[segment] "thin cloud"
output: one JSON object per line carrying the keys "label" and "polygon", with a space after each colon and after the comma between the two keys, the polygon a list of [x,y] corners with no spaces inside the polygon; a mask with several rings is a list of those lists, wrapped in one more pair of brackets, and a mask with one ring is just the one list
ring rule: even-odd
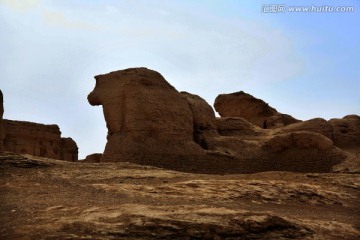
{"label": "thin cloud", "polygon": [[61,12],[57,11],[51,11],[44,9],[42,11],[42,16],[45,23],[55,26],[60,27],[71,29],[86,30],[91,31],[95,31],[100,29],[100,25],[94,24],[76,19],[71,19]]}
{"label": "thin cloud", "polygon": [[2,4],[14,10],[24,12],[28,11],[37,7],[41,5],[43,1],[41,0],[0,0],[0,4]]}

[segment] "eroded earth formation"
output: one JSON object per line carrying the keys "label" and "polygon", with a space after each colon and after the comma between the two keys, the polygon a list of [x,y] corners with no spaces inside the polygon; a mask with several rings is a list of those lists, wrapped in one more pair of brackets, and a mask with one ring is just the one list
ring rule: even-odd
{"label": "eroded earth formation", "polygon": [[76,142],[71,138],[62,138],[60,130],[57,125],[48,125],[23,121],[18,121],[3,119],[4,108],[3,103],[3,95],[0,90],[0,100],[1,104],[0,109],[0,151],[4,151],[22,154],[29,154],[29,155],[45,157],[62,160],[71,161],[78,161],[78,148]]}
{"label": "eroded earth formation", "polygon": [[[360,116],[353,115],[327,121],[320,118],[302,121],[278,112],[261,100],[242,92],[221,95],[216,99],[215,106],[221,117],[217,118],[211,106],[199,96],[185,92],[179,92],[173,87],[157,72],[144,68],[134,68],[96,76],[96,87],[88,98],[91,105],[102,105],[108,130],[108,140],[104,153],[92,153],[83,161],[70,162],[77,159],[77,146],[71,139],[61,139],[59,128],[55,125],[46,125],[6,120],[2,120],[3,108],[1,103],[0,162],[0,239],[124,239],[128,240],[183,239],[233,240],[238,239],[258,240],[279,239],[314,240],[349,240],[360,239],[360,174],[347,174],[360,172],[359,162],[360,152]],[[59,161],[51,158],[64,159],[71,161]]]}
{"label": "eroded earth formation", "polygon": [[91,105],[102,105],[108,131],[107,142],[103,155],[97,157],[96,161],[107,162],[130,162],[190,172],[223,174],[228,173],[249,173],[265,171],[324,172],[340,171],[345,172],[359,172],[360,132],[360,116],[350,115],[343,118],[326,121],[320,118],[303,121],[298,120],[289,115],[279,113],[263,101],[243,92],[219,95],[215,102],[215,108],[222,117],[216,118],[211,106],[199,96],[185,92],[179,92],[165,80],[161,73],[145,68],[131,68],[96,76],[96,86],[87,98]]}
{"label": "eroded earth formation", "polygon": [[3,105],[3,94],[1,90],[0,91],[0,151],[3,151],[4,132],[3,121],[4,106]]}

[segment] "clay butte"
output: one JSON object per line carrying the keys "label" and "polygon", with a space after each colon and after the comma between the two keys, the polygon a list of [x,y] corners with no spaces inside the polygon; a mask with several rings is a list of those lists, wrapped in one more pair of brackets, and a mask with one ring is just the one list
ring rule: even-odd
{"label": "clay butte", "polygon": [[323,172],[359,172],[360,134],[360,116],[350,115],[343,118],[327,121],[319,118],[306,121],[301,121],[289,115],[280,113],[261,100],[243,92],[219,95],[215,102],[215,107],[221,117],[217,119],[211,106],[199,96],[184,92],[179,92],[165,80],[161,73],[145,68],[131,68],[96,76],[96,86],[87,98],[91,105],[102,105],[105,119],[108,130],[107,143],[103,154],[90,155],[85,162],[131,162],[189,172],[222,174],[229,173],[250,173],[264,171]]}

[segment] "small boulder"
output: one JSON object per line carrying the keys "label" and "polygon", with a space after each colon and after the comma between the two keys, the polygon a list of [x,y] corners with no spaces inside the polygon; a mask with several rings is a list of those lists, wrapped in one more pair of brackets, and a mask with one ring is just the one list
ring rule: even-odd
{"label": "small boulder", "polygon": [[99,163],[101,162],[102,154],[100,153],[93,153],[95,154],[91,154],[87,156],[86,157],[82,162],[85,163]]}

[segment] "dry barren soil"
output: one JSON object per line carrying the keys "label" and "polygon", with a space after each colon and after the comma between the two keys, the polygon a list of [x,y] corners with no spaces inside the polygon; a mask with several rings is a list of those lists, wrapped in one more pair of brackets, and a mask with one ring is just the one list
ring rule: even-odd
{"label": "dry barren soil", "polygon": [[94,163],[74,163],[0,152],[0,239],[193,239],[360,239],[360,174],[328,174],[277,172],[268,172],[253,174],[219,175],[192,174],[127,163],[98,164]]}

